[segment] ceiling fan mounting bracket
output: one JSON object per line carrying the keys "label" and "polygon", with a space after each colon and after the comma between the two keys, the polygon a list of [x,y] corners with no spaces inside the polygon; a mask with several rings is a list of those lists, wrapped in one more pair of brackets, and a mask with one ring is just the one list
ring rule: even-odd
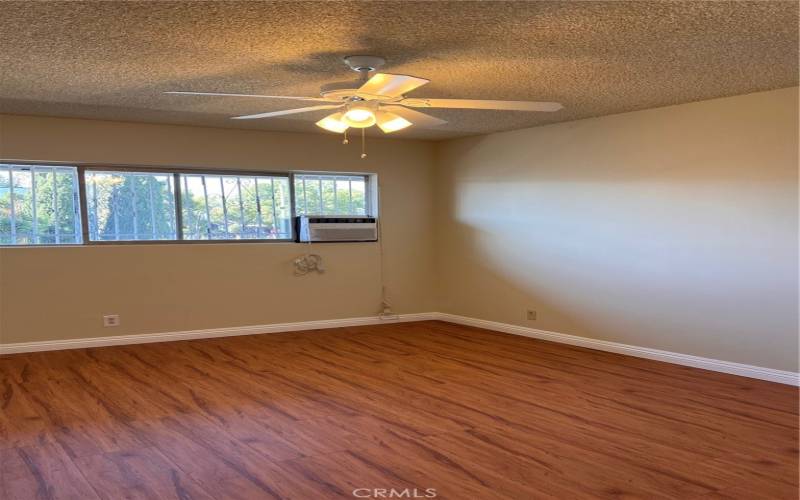
{"label": "ceiling fan mounting bracket", "polygon": [[378,69],[386,63],[385,59],[380,57],[367,55],[350,55],[352,56],[347,56],[343,59],[346,65],[350,67],[354,71],[365,74]]}

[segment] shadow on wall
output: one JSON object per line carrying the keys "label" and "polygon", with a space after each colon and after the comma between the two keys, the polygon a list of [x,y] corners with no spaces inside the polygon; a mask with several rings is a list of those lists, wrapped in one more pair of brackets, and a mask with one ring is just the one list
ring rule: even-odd
{"label": "shadow on wall", "polygon": [[[591,332],[590,325],[583,322],[579,316],[571,312],[568,303],[548,294],[547,284],[540,279],[534,271],[528,280],[521,276],[516,267],[525,266],[528,261],[512,255],[495,253],[495,244],[489,242],[495,237],[493,232],[464,224],[456,223],[447,232],[453,236],[452,247],[441,249],[446,259],[453,259],[445,266],[447,289],[440,301],[441,309],[445,312],[521,325],[541,329],[551,329],[554,324],[573,332]],[[528,310],[535,310],[539,319],[534,321],[527,320],[526,315]],[[471,254],[465,255],[459,252],[469,248]]]}
{"label": "shadow on wall", "polygon": [[[656,122],[652,129],[626,123],[622,115],[595,121],[579,122],[456,141],[441,151],[439,264],[443,274],[441,294],[444,312],[671,351],[797,371],[797,185],[796,154],[793,168],[786,137],[768,138],[770,132],[756,132],[740,145],[731,145],[732,131],[711,131],[698,139],[696,131]],[[612,136],[616,133],[639,140],[635,147]],[[526,321],[526,309],[538,310],[538,321]],[[728,132],[723,147],[709,147]],[[765,158],[764,150],[776,149],[776,158]]]}
{"label": "shadow on wall", "polygon": [[[443,311],[548,330],[719,358],[720,344],[727,346],[728,360],[744,362],[739,352],[757,353],[770,335],[788,339],[796,329],[795,295],[792,277],[774,263],[790,261],[791,255],[780,255],[780,248],[757,237],[741,243],[724,240],[733,234],[721,227],[703,232],[705,226],[692,219],[685,221],[697,234],[673,234],[678,231],[659,225],[670,237],[634,227],[636,218],[647,219],[646,213],[627,221],[581,210],[569,213],[563,210],[557,215],[545,210],[527,218],[511,216],[475,220],[450,222],[448,243],[440,249],[448,260],[443,268],[445,288]],[[538,311],[538,321],[525,320],[528,308]]]}

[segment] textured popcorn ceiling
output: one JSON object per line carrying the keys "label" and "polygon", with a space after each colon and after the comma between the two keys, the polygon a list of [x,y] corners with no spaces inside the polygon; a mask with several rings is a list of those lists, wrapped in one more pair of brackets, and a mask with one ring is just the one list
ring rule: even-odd
{"label": "textured popcorn ceiling", "polygon": [[323,83],[351,79],[355,75],[340,62],[343,55],[364,53],[384,56],[389,62],[384,71],[422,76],[433,81],[410,95],[424,97],[560,101],[566,109],[555,113],[540,113],[451,110],[428,111],[450,123],[435,129],[412,128],[394,135],[434,140],[517,128],[798,85],[798,2],[408,2],[0,2],[0,112],[293,131],[319,131],[312,123],[327,113],[323,112],[254,121],[231,121],[229,116],[300,107],[304,102],[264,99],[169,96],[161,93],[167,89],[314,96]]}

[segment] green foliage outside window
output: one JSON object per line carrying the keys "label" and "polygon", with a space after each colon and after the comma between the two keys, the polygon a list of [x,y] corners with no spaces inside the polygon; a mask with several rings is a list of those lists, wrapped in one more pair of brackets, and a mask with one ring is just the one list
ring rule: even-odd
{"label": "green foliage outside window", "polygon": [[74,168],[50,167],[0,166],[0,245],[23,244],[81,243],[80,221],[78,216],[77,197],[77,174]]}

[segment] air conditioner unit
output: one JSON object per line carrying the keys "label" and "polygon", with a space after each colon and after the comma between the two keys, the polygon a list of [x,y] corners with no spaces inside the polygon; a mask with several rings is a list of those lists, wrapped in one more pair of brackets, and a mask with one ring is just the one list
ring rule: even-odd
{"label": "air conditioner unit", "polygon": [[300,216],[296,218],[295,233],[299,242],[352,242],[377,241],[378,235],[376,218],[372,217]]}

